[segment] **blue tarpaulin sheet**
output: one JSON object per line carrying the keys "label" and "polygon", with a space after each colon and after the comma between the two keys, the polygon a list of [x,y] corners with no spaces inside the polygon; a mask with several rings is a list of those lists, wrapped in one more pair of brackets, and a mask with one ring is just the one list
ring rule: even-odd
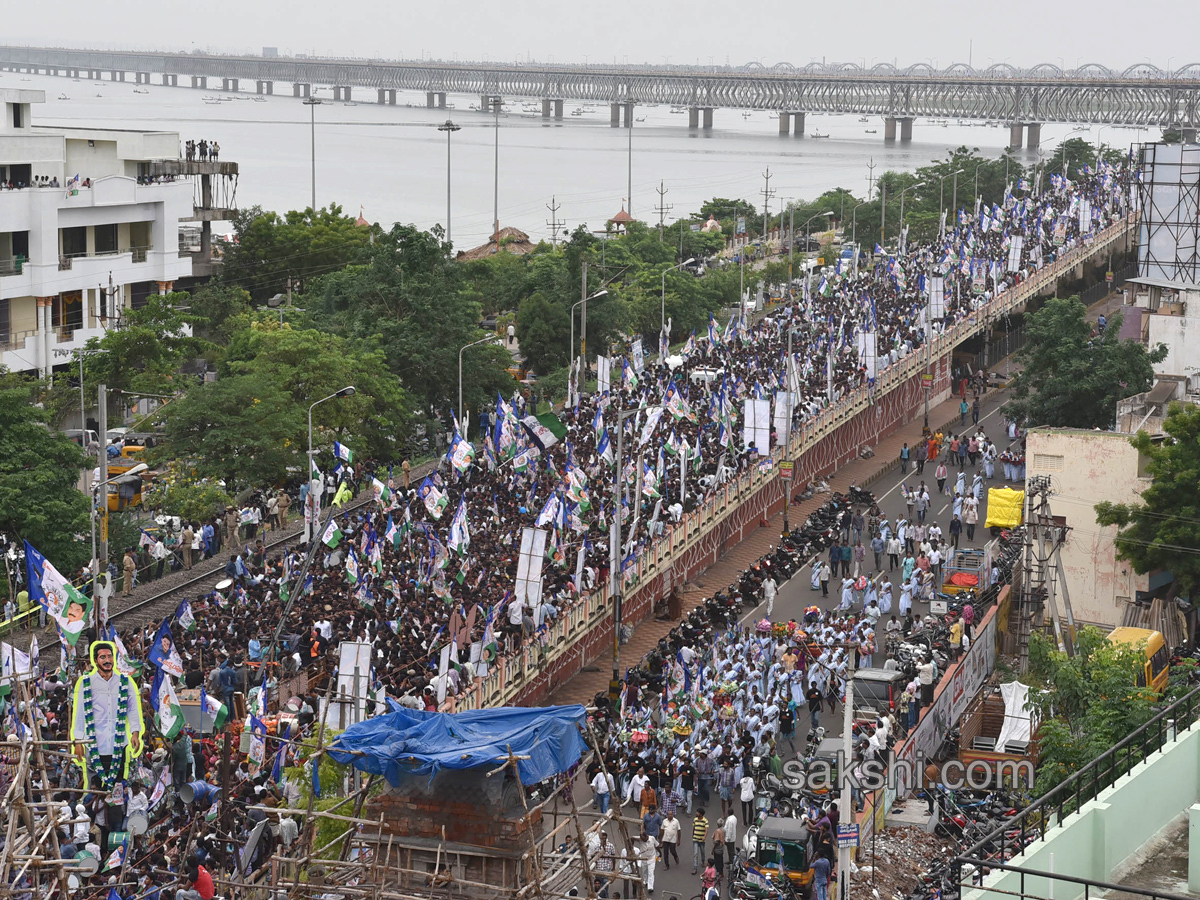
{"label": "blue tarpaulin sheet", "polygon": [[362,771],[383,776],[395,787],[405,775],[433,775],[442,769],[467,769],[484,766],[496,767],[511,749],[513,755],[529,757],[517,762],[522,784],[536,784],[577,764],[585,748],[586,709],[581,705],[539,708],[503,708],[476,710],[453,714],[408,709],[392,705],[392,712],[350,726],[329,746],[328,755],[340,764],[350,764]]}

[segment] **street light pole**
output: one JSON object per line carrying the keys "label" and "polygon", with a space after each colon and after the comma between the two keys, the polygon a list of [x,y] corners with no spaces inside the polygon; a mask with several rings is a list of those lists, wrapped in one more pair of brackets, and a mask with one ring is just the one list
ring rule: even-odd
{"label": "street light pole", "polygon": [[951,208],[955,213],[957,218],[957,178],[959,174],[963,173],[964,170],[960,169],[953,173],[953,179],[952,183],[953,187],[952,196],[952,204]]}
{"label": "street light pole", "polygon": [[[352,396],[356,393],[356,387],[348,386],[309,405],[307,416],[308,430],[308,466],[307,479],[309,483],[310,504],[314,489],[312,485],[314,468],[314,456],[312,434],[312,412],[315,407],[331,399]],[[312,524],[316,522],[315,514],[309,515],[306,511],[305,524],[305,538],[307,543],[315,537],[311,532]]]}
{"label": "street light pole", "polygon": [[626,105],[628,132],[628,183],[627,188],[628,194],[626,210],[628,214],[632,217],[632,141],[634,122],[634,106],[632,102],[627,100]]}
{"label": "street light pole", "polygon": [[679,264],[664,270],[661,274],[661,311],[660,334],[660,365],[664,360],[664,355],[661,351],[661,334],[665,332],[666,319],[665,314],[665,279],[667,273],[680,269],[694,262],[694,258],[690,258]]}
{"label": "street light pole", "polygon": [[899,249],[900,257],[905,254],[906,235],[904,228],[905,223],[904,220],[905,195],[908,191],[925,186],[926,182],[919,182],[902,189],[900,197],[901,206],[900,217],[900,229],[899,236],[901,243]]}
{"label": "street light pole", "polygon": [[461,418],[464,415],[462,393],[463,395],[463,383],[462,366],[463,354],[466,349],[482,344],[496,341],[499,338],[493,334],[473,342],[460,348],[458,355],[458,414]]}
{"label": "street light pole", "polygon": [[[583,304],[585,311],[587,301],[600,298],[608,294],[605,288],[591,295],[585,296],[573,304],[571,310],[571,335],[569,347],[569,358],[572,363],[580,362],[578,366],[572,365],[571,369],[576,370],[576,379],[582,368],[582,364],[574,352],[574,332],[575,310]],[[573,406],[576,395],[580,396],[581,392],[578,388],[578,382],[573,389],[569,373],[568,382],[568,403]],[[583,316],[581,318],[581,333],[584,326]]]}
{"label": "street light pole", "polygon": [[451,227],[451,135],[462,128],[449,120],[437,127],[439,132],[445,132],[447,137],[447,193],[446,244],[452,244]]}
{"label": "street light pole", "polygon": [[500,96],[493,96],[491,100],[493,105],[495,137],[494,142],[494,239],[497,253],[499,252],[500,234],[498,214],[498,176],[500,111],[502,102]]}
{"label": "street light pole", "polygon": [[852,210],[852,244],[856,244],[856,212],[858,208],[870,202],[869,200],[855,206]]}
{"label": "street light pole", "polygon": [[311,182],[312,186],[311,203],[311,207],[315,216],[316,208],[315,149],[315,107],[323,102],[319,99],[311,96],[302,101],[304,105],[310,106],[311,163]]}
{"label": "street light pole", "polygon": [[[834,215],[833,211],[829,210],[821,213],[816,214],[808,219],[804,224],[806,236],[805,257],[806,264],[808,260],[810,243],[811,240],[810,223],[817,218],[826,217],[830,217]],[[806,274],[806,280],[811,281],[811,266]]]}

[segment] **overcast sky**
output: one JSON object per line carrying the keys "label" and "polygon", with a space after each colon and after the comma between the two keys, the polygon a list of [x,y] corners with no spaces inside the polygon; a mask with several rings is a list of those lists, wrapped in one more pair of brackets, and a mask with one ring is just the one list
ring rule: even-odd
{"label": "overcast sky", "polygon": [[1048,62],[1070,68],[1092,61],[1120,69],[1149,59],[1163,69],[1200,61],[1200,4],[1175,0],[1144,0],[1131,6],[1108,0],[1008,0],[1003,4],[939,0],[860,0],[850,3],[733,3],[728,0],[613,0],[600,4],[542,0],[456,0],[426,3],[366,0],[343,4],[312,0],[251,0],[245,4],[162,1],[145,8],[102,0],[44,0],[8,5],[0,42],[44,46],[261,52],[262,46],[277,46],[282,53],[394,58],[495,59],[569,62],[602,61],[687,64],[806,63],[811,60],[947,64],[971,61],[978,69],[1004,61],[1017,66]]}

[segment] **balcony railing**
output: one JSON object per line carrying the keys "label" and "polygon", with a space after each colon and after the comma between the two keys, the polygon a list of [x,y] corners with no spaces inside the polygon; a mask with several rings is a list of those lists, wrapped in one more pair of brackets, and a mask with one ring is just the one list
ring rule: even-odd
{"label": "balcony railing", "polygon": [[25,261],[25,257],[17,256],[18,257],[4,259],[0,257],[0,276],[18,275],[22,274]]}
{"label": "balcony railing", "polygon": [[147,254],[151,247],[131,247],[113,251],[93,252],[82,252],[60,255],[59,264],[59,271],[71,271],[73,260],[85,258],[103,258],[117,256],[127,253],[131,254],[131,262],[136,264],[146,262]]}
{"label": "balcony railing", "polygon": [[0,331],[0,350],[16,350],[23,349],[28,338],[39,333],[35,330],[12,332]]}

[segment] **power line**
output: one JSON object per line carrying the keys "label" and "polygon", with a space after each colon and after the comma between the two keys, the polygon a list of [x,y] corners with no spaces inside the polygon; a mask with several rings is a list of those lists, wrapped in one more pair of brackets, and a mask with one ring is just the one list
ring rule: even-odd
{"label": "power line", "polygon": [[768,167],[764,173],[764,188],[760,193],[764,196],[763,225],[763,240],[766,241],[768,228],[769,214],[769,204],[776,191],[769,189],[769,183],[772,176]]}

